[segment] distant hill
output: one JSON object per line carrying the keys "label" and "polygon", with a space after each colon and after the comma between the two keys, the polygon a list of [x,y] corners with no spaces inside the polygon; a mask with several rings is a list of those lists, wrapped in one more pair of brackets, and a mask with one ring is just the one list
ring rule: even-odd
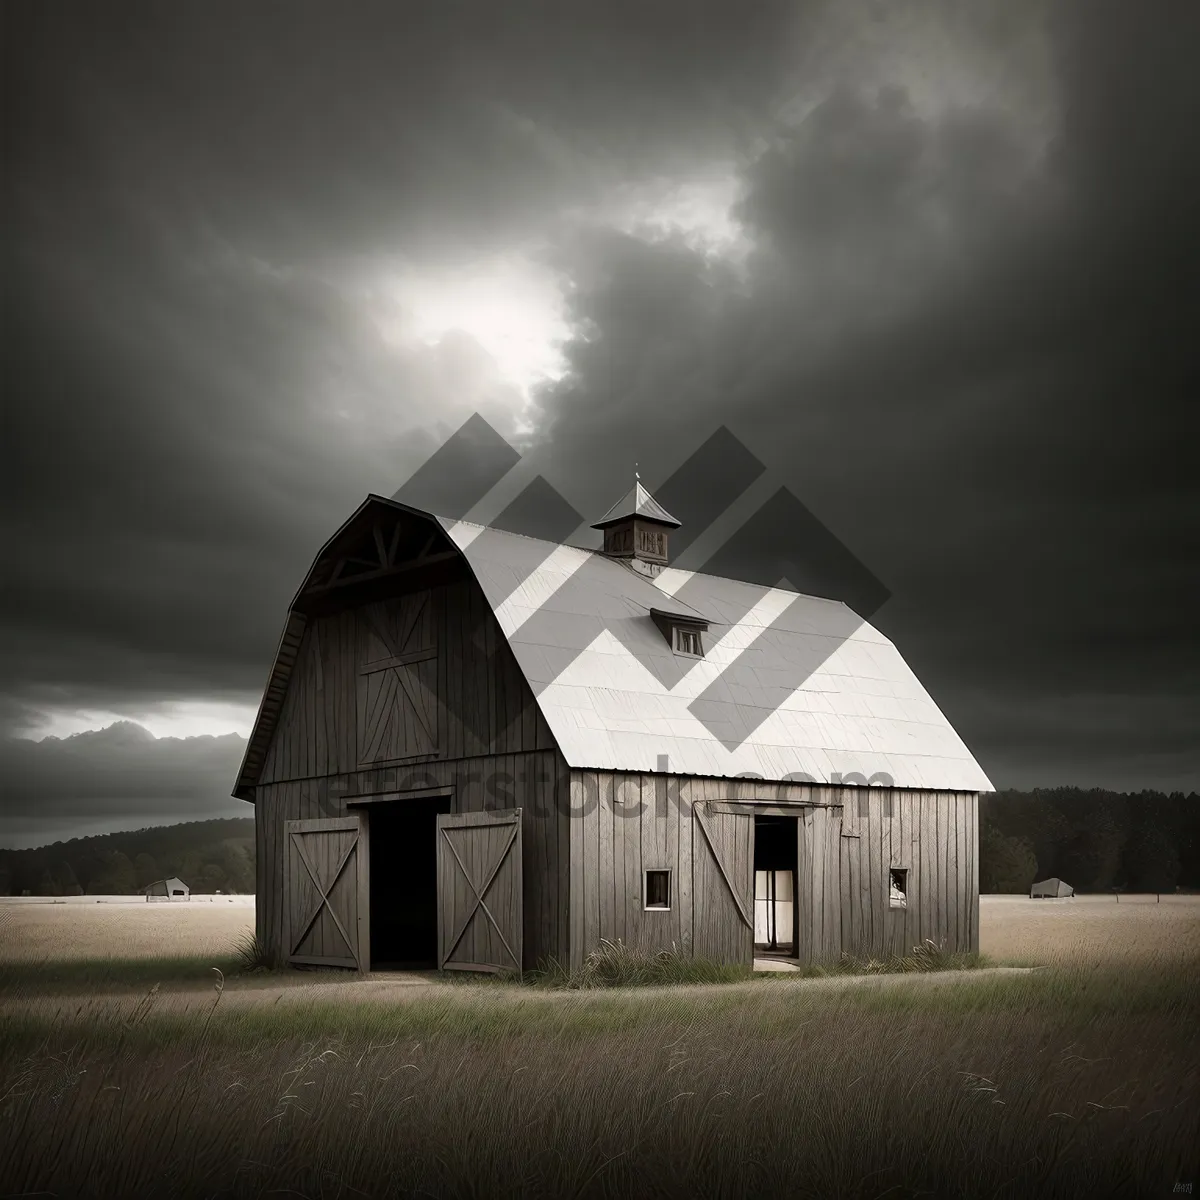
{"label": "distant hill", "polygon": [[180,877],[198,894],[226,893],[253,894],[255,886],[254,818],[231,818],[160,826],[73,839],[34,849],[0,851],[0,895],[72,895],[87,894],[110,895],[135,894],[152,881],[173,875]]}

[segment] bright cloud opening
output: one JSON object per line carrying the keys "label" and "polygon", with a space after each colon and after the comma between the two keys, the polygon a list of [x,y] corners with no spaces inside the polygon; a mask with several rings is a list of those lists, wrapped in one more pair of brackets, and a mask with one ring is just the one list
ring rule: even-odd
{"label": "bright cloud opening", "polygon": [[398,343],[414,341],[435,347],[455,332],[472,338],[492,360],[500,380],[514,387],[526,402],[535,384],[560,378],[566,369],[559,347],[569,335],[557,279],[524,256],[514,254],[482,261],[440,273],[416,273],[385,280],[372,289],[372,315],[386,340]]}

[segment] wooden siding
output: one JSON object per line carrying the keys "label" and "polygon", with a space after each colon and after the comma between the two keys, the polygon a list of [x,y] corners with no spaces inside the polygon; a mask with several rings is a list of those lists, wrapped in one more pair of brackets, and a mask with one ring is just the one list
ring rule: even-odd
{"label": "wooden siding", "polygon": [[[369,764],[445,760],[555,748],[555,742],[485,598],[473,582],[463,580],[335,614],[311,618],[302,632],[286,696],[257,781],[259,785],[354,772],[366,765],[359,752],[375,756],[383,746],[410,745],[412,753],[368,759]],[[369,679],[397,674],[402,669],[406,683],[395,686],[385,713],[372,705]],[[414,746],[424,729],[432,734],[432,744]],[[371,728],[379,735],[375,744],[366,740]],[[434,658],[424,659],[427,649],[437,652]]]}
{"label": "wooden siding", "polygon": [[[805,962],[835,961],[843,951],[877,957],[908,952],[927,937],[959,952],[978,951],[977,798],[974,794],[828,787],[807,784],[575,770],[570,772],[570,962],[575,968],[603,938],[655,950],[678,945],[693,953],[739,956],[721,947],[739,946],[741,917],[732,903],[719,906],[695,890],[725,886],[713,869],[691,812],[694,803],[711,801],[714,814],[732,812],[747,801],[798,814],[797,953]],[[673,896],[671,911],[644,911],[641,879],[648,868],[672,870]],[[907,908],[890,908],[888,871],[895,865],[909,869]]]}
{"label": "wooden siding", "polygon": [[365,808],[368,818],[372,802],[430,788],[450,788],[454,813],[484,812],[513,807],[522,808],[522,889],[524,965],[528,970],[546,957],[566,958],[567,950],[568,777],[567,768],[556,751],[535,751],[445,762],[431,762],[409,767],[392,767],[308,780],[265,785],[257,788],[255,810],[258,871],[255,927],[263,944],[273,949],[283,948],[281,870],[285,821],[344,816]]}
{"label": "wooden siding", "polygon": [[358,817],[285,822],[285,837],[283,894],[285,959],[291,963],[369,969],[364,957],[370,946],[360,921],[364,896],[362,865],[365,849]]}
{"label": "wooden siding", "polygon": [[[284,952],[281,903],[284,821],[340,817],[355,809],[347,799],[441,786],[453,788],[453,813],[522,808],[524,965],[529,968],[547,956],[567,956],[568,774],[549,729],[483,595],[472,581],[458,581],[308,620],[298,644],[296,662],[255,790],[258,867],[256,925],[263,944],[277,953]],[[381,669],[407,668],[418,662],[421,711],[410,711],[412,687],[397,684],[387,696],[367,692],[362,680]],[[385,752],[419,736],[415,722],[434,737],[421,753],[378,758],[362,765],[363,725],[369,721],[379,734],[369,753]],[[386,698],[393,711],[385,714],[371,700]]]}
{"label": "wooden siding", "polygon": [[[966,793],[873,789],[867,789],[867,815],[858,819],[858,837],[841,836],[841,940],[844,951],[863,956],[905,954],[926,940],[943,943],[949,952],[979,952],[977,795]],[[905,909],[889,907],[889,873],[891,866],[908,869],[908,895]]]}
{"label": "wooden siding", "polygon": [[438,894],[440,911],[438,964],[440,969],[499,970],[522,970],[523,962],[521,815],[516,809],[483,813],[446,814],[438,817]]}
{"label": "wooden siding", "polygon": [[697,957],[751,966],[754,953],[754,872],[753,868],[755,825],[753,814],[747,811],[709,811],[709,802],[702,801],[693,806],[692,832],[693,858],[693,952]]}
{"label": "wooden siding", "polygon": [[805,807],[797,818],[798,845],[794,919],[797,956],[802,963],[836,962],[842,952],[841,828],[842,807]]}

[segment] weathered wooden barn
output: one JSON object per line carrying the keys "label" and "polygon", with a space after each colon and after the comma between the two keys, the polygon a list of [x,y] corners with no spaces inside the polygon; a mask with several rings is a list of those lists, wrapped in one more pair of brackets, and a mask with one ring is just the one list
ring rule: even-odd
{"label": "weathered wooden barn", "polygon": [[270,953],[294,964],[339,964],[362,971],[416,965],[488,970],[528,968],[551,956],[575,968],[605,938],[748,965],[757,953],[821,962],[848,952],[885,956],[931,938],[958,952],[978,949],[977,801],[992,785],[893,645],[841,603],[670,568],[668,539],[677,522],[638,484],[601,521],[604,549],[587,550],[439,517],[372,494],[320,551],[291,606],[233,794],[254,803],[257,834],[257,934]]}

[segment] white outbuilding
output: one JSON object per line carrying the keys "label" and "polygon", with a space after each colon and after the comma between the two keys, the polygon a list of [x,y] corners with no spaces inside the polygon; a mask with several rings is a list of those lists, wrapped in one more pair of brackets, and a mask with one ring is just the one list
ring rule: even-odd
{"label": "white outbuilding", "polygon": [[190,899],[190,889],[179,877],[170,877],[150,884],[142,891],[148,901],[186,901]]}
{"label": "white outbuilding", "polygon": [[1052,877],[1043,881],[1034,883],[1031,888],[1030,894],[1031,898],[1062,898],[1071,897],[1075,894],[1073,887],[1056,877]]}

